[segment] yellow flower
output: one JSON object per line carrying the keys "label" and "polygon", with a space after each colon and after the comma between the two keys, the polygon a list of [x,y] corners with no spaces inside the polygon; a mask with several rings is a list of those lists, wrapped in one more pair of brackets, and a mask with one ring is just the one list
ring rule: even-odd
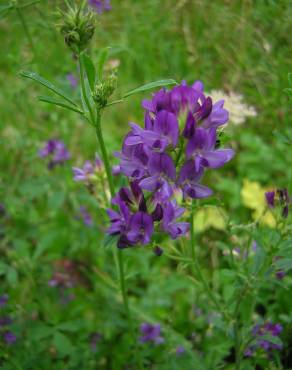
{"label": "yellow flower", "polygon": [[249,179],[244,179],[243,184],[241,191],[241,196],[243,204],[248,208],[254,210],[252,214],[253,219],[256,220],[260,219],[260,222],[267,225],[271,227],[275,227],[276,223],[275,217],[271,211],[267,209],[265,197],[265,192],[269,189],[261,187],[258,182],[254,182],[247,180]]}
{"label": "yellow flower", "polygon": [[200,209],[196,212],[194,219],[194,228],[196,232],[202,232],[212,227],[215,229],[220,230],[224,230],[226,227],[226,214],[223,208],[216,207],[212,206],[208,206]]}

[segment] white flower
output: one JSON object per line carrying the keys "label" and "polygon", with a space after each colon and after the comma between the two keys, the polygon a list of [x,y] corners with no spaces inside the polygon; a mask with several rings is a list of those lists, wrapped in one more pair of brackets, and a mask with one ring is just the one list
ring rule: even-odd
{"label": "white flower", "polygon": [[243,96],[234,92],[229,92],[228,94],[220,90],[211,90],[210,94],[207,94],[211,96],[213,103],[219,100],[224,99],[225,103],[224,104],[224,108],[229,111],[229,121],[234,124],[237,125],[244,123],[247,117],[255,117],[257,114],[255,108],[246,104],[243,99]]}

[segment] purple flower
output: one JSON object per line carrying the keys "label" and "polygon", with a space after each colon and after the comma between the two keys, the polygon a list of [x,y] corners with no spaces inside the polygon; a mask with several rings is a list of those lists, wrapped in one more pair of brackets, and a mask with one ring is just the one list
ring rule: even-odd
{"label": "purple flower", "polygon": [[275,275],[277,276],[275,277],[279,280],[282,280],[285,276],[286,275],[285,271],[281,270],[280,270],[278,271],[277,271]]}
{"label": "purple flower", "polygon": [[108,11],[112,9],[110,2],[110,0],[88,0],[88,4],[93,8],[94,8],[97,13],[102,14],[104,11]]}
{"label": "purple flower", "polygon": [[178,237],[186,234],[189,229],[189,223],[185,222],[176,222],[176,219],[180,217],[185,212],[184,208],[182,208],[178,207],[175,200],[172,200],[164,205],[163,217],[162,224],[163,230],[169,234],[172,239],[176,239]]}
{"label": "purple flower", "polygon": [[73,177],[75,181],[84,182],[90,180],[90,179],[95,172],[100,172],[103,168],[103,163],[100,159],[99,157],[96,157],[94,164],[91,163],[91,161],[86,160],[82,168],[74,167],[72,167],[74,177]]}
{"label": "purple flower", "polygon": [[195,132],[193,136],[189,141],[186,148],[186,152],[187,158],[191,158],[195,160],[196,171],[199,171],[200,167],[204,167],[217,168],[223,166],[227,162],[231,160],[234,155],[234,151],[231,149],[215,149],[217,137],[216,133],[216,129],[213,128],[209,130],[202,128],[196,128]]}
{"label": "purple flower", "polygon": [[155,255],[159,257],[160,256],[163,254],[163,249],[158,246],[155,246],[154,250],[153,251]]}
{"label": "purple flower", "polygon": [[[162,89],[153,95],[152,100],[144,100],[142,105],[145,110],[144,127],[130,122],[131,129],[124,139],[121,152],[115,155],[121,160],[115,172],[126,176],[131,184],[135,183],[139,190],[139,199],[133,196],[133,189],[121,188],[112,203],[118,206],[119,210],[107,210],[111,223],[107,233],[119,236],[118,246],[122,248],[139,244],[146,244],[150,242],[154,229],[162,231],[168,234],[174,239],[187,233],[189,227],[188,223],[178,220],[184,213],[183,208],[178,207],[174,199],[174,193],[178,191],[183,193],[184,198],[204,198],[212,195],[212,190],[201,184],[201,180],[207,168],[217,168],[222,166],[232,158],[234,154],[233,149],[217,149],[217,128],[228,120],[228,113],[223,107],[223,101],[213,103],[212,99],[204,95],[204,87],[201,81],[197,81],[189,87],[185,81],[170,90]],[[83,179],[84,175],[79,169],[78,173]]]}
{"label": "purple flower", "polygon": [[180,346],[177,346],[176,350],[176,354],[177,356],[181,356],[181,355],[185,354],[186,350],[185,349],[182,345],[178,345]]}
{"label": "purple flower", "polygon": [[268,206],[272,208],[276,207],[275,206],[275,191],[268,191],[270,192],[266,192],[265,195],[266,201]]}
{"label": "purple flower", "polygon": [[50,162],[49,160],[48,168],[51,169],[57,165],[57,164],[61,164],[66,161],[70,159],[70,154],[67,149],[65,145],[62,141],[52,139],[47,141],[43,148],[39,151],[39,155],[41,158],[50,157]]}
{"label": "purple flower", "polygon": [[153,221],[151,216],[144,212],[140,211],[133,215],[132,214],[129,225],[129,229],[126,234],[127,238],[131,243],[136,244],[147,244],[149,243],[154,230]]}
{"label": "purple flower", "polygon": [[[131,124],[132,130],[132,134],[126,140],[126,144],[131,145],[144,144],[148,146],[153,150],[163,152],[169,146],[176,147],[178,139],[179,130],[178,125],[178,120],[174,114],[165,110],[161,110],[156,116],[153,123],[146,119],[145,120],[145,124],[148,129],[143,129],[139,126],[133,123]],[[146,117],[150,117],[147,114]]]}
{"label": "purple flower", "polygon": [[83,221],[84,225],[89,226],[87,227],[91,227],[93,225],[93,221],[91,216],[87,210],[84,206],[80,206],[79,210],[81,218]]}
{"label": "purple flower", "polygon": [[140,327],[140,331],[142,335],[138,340],[142,343],[151,342],[155,344],[160,344],[164,342],[164,338],[161,335],[161,328],[159,324],[156,324],[142,323]]}
{"label": "purple flower", "polygon": [[5,307],[8,301],[8,295],[6,294],[2,294],[4,295],[0,296],[0,308],[4,307],[4,305]]}
{"label": "purple flower", "polygon": [[86,161],[83,166],[83,168],[73,167],[72,168],[74,175],[74,180],[77,181],[85,181],[94,173],[94,169],[93,166],[90,161]]}
{"label": "purple flower", "polygon": [[182,167],[179,176],[179,183],[182,188],[184,196],[196,199],[204,198],[208,197],[212,194],[212,190],[205,186],[199,183],[202,177],[204,172],[201,166],[198,171],[196,164],[194,160],[188,160]]}
{"label": "purple flower", "polygon": [[102,334],[98,332],[94,332],[92,333],[91,333],[89,338],[90,344],[90,345],[92,352],[96,352],[96,347],[98,342],[100,342],[102,338]]}
{"label": "purple flower", "polygon": [[121,153],[115,153],[118,158],[120,158],[120,171],[126,176],[131,178],[140,179],[147,173],[148,156],[148,152],[143,144],[134,145],[130,145],[126,144],[127,139],[131,134],[130,132],[125,138]]}
{"label": "purple flower", "polygon": [[66,76],[67,79],[70,84],[70,85],[72,88],[76,88],[78,84],[78,80],[77,79],[73,73],[68,73]]}
{"label": "purple flower", "polygon": [[3,334],[3,338],[6,343],[6,344],[10,345],[15,343],[17,339],[17,338],[13,333],[8,331]]}
{"label": "purple flower", "polygon": [[274,337],[278,337],[283,329],[281,325],[277,323],[276,325],[269,321],[263,324],[256,324],[252,329],[252,334],[254,337],[254,343],[246,349],[244,353],[246,357],[252,357],[255,351],[260,348],[269,354],[274,350],[282,350],[282,343],[274,343],[265,338],[266,335],[270,335]]}

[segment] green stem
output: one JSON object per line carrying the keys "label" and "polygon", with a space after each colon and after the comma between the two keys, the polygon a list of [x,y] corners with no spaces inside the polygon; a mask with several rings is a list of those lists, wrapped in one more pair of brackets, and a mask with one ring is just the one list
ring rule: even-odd
{"label": "green stem", "polygon": [[102,133],[101,124],[101,119],[100,112],[97,111],[97,117],[95,126],[96,130],[96,134],[99,145],[101,152],[102,157],[104,164],[108,182],[111,195],[111,197],[114,197],[115,193],[114,186],[111,169],[109,160],[107,152]]}
{"label": "green stem", "polygon": [[[104,142],[102,130],[101,125],[101,116],[100,111],[101,110],[97,109],[96,114],[96,119],[92,108],[87,96],[85,87],[83,63],[82,62],[80,52],[79,55],[80,76],[82,93],[84,98],[85,104],[87,105],[89,112],[91,124],[95,127],[96,131],[97,140],[100,148],[102,159],[104,163],[107,179],[110,191],[111,197],[114,197],[115,193],[114,184],[108,155],[106,147]],[[130,309],[129,308],[127,292],[124,273],[124,267],[123,254],[122,250],[118,250],[117,257],[118,272],[119,276],[120,285],[123,301],[125,311],[129,324],[131,333],[133,340],[134,345],[137,347],[137,343],[134,326],[132,321]],[[139,350],[136,348],[135,353],[137,364],[139,369],[143,369],[141,358],[139,354]],[[116,257],[116,253],[114,253],[115,259]]]}
{"label": "green stem", "polygon": [[27,24],[20,8],[17,4],[15,7],[15,9],[16,11],[21,23],[27,38],[29,44],[31,48],[34,55],[35,57],[35,50],[33,40],[28,28]]}

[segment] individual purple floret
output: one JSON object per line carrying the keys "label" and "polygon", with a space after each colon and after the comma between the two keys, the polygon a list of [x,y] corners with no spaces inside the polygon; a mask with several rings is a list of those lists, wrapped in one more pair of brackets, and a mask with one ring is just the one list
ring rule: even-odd
{"label": "individual purple floret", "polygon": [[274,208],[275,206],[275,191],[270,191],[265,193],[266,202],[269,207]]}
{"label": "individual purple floret", "polygon": [[269,321],[263,324],[256,324],[252,329],[252,335],[254,336],[254,340],[252,344],[247,348],[244,353],[246,357],[252,357],[255,352],[259,349],[261,349],[265,352],[270,356],[273,350],[282,350],[282,343],[275,343],[264,337],[269,335],[274,337],[278,337],[283,329],[280,323],[273,324],[273,323]]}
{"label": "individual purple floret", "polygon": [[140,327],[140,333],[142,334],[139,340],[142,343],[151,342],[155,344],[160,344],[164,342],[164,338],[161,335],[161,326],[158,324],[142,323]]}
{"label": "individual purple floret", "polygon": [[12,332],[8,331],[3,334],[3,338],[6,344],[9,345],[14,344],[16,342],[17,338]]}
{"label": "individual purple floret", "polygon": [[186,350],[185,349],[182,345],[178,345],[180,346],[177,346],[176,351],[176,355],[179,356],[183,356],[181,355],[185,354]]}
{"label": "individual purple floret", "polygon": [[266,202],[269,208],[275,208],[275,206],[278,206],[282,208],[282,217],[287,219],[289,211],[289,206],[291,202],[291,200],[289,196],[287,188],[282,188],[284,189],[278,189],[275,191],[270,191],[265,193]]}
{"label": "individual purple floret", "polygon": [[76,77],[73,73],[68,73],[66,76],[67,79],[70,84],[70,85],[73,89],[77,87],[78,85],[78,81]]}
{"label": "individual purple floret", "polygon": [[96,347],[98,342],[100,342],[102,338],[102,334],[98,332],[94,332],[90,334],[89,339],[90,345],[92,352],[96,352],[97,348]]}
{"label": "individual purple floret", "polygon": [[281,270],[280,270],[275,273],[276,277],[278,280],[282,280],[285,276],[286,275],[285,271]]}
{"label": "individual purple floret", "polygon": [[80,218],[81,218],[85,226],[91,227],[93,225],[93,221],[91,216],[87,210],[84,206],[82,206],[79,208],[80,214],[81,215],[77,217]]}
{"label": "individual purple floret", "polygon": [[102,14],[104,11],[108,11],[112,9],[110,2],[110,0],[88,0],[88,4],[93,8],[94,8],[97,13]]}
{"label": "individual purple floret", "polygon": [[48,164],[48,168],[51,169],[57,165],[57,164],[61,164],[66,161],[70,159],[70,154],[65,145],[62,141],[52,139],[47,141],[47,142],[44,146],[39,152],[39,156],[42,158],[49,157],[50,159]]}
{"label": "individual purple floret", "polygon": [[[113,204],[119,207],[119,210],[107,210],[111,223],[108,233],[119,236],[118,246],[122,248],[139,244],[148,244],[154,232],[167,233],[174,239],[187,234],[189,227],[188,223],[178,220],[184,215],[184,209],[177,206],[174,199],[177,194],[182,194],[184,198],[200,199],[212,196],[212,190],[201,183],[204,174],[206,170],[219,168],[232,159],[234,153],[232,149],[217,148],[217,128],[225,124],[228,119],[228,113],[223,107],[224,101],[213,102],[211,98],[204,95],[204,87],[201,81],[197,81],[189,87],[184,81],[179,85],[170,90],[162,89],[154,94],[151,100],[144,100],[142,105],[145,110],[144,128],[134,123],[130,123],[130,130],[124,138],[121,152],[116,154],[120,161],[114,172],[125,175],[131,184],[135,183],[140,190],[141,199],[137,201],[125,190],[113,199]],[[78,176],[85,176],[79,169]]]}
{"label": "individual purple floret", "polygon": [[189,223],[185,222],[176,222],[177,218],[179,218],[184,212],[184,208],[182,208],[178,207],[175,200],[172,200],[164,205],[162,224],[163,226],[163,230],[169,234],[172,239],[176,239],[180,236],[185,235],[186,233],[189,229]]}
{"label": "individual purple floret", "polygon": [[4,294],[0,296],[0,308],[4,307],[4,305],[5,307],[8,301],[8,295],[6,294]]}
{"label": "individual purple floret", "polygon": [[163,249],[158,246],[155,246],[154,250],[153,251],[156,256],[160,257],[163,253]]}
{"label": "individual purple floret", "polygon": [[95,161],[92,165],[92,162],[88,160],[86,161],[85,162],[82,168],[74,167],[72,167],[73,172],[74,176],[73,179],[78,182],[86,182],[90,180],[93,176],[94,174],[99,172],[103,167],[103,163],[100,159],[99,157],[96,157]]}

